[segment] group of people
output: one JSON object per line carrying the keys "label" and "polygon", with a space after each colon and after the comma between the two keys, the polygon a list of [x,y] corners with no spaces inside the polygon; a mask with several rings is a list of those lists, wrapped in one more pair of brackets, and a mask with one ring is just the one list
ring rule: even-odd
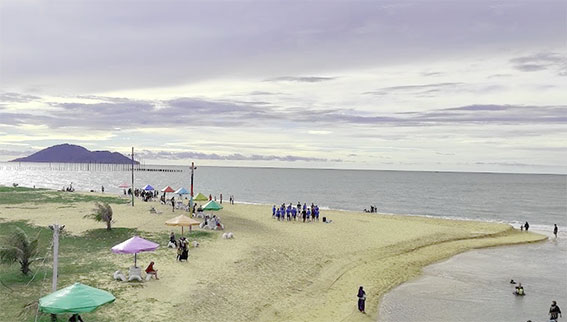
{"label": "group of people", "polygon": [[299,218],[300,220],[303,219],[303,222],[319,220],[319,216],[320,212],[318,206],[312,203],[309,208],[305,202],[302,206],[298,201],[297,206],[293,206],[291,203],[286,206],[284,202],[280,207],[273,205],[272,212],[272,217],[280,221],[289,221],[293,220],[295,221]]}
{"label": "group of people", "polygon": [[[530,226],[528,222],[526,220],[525,224],[519,226],[522,231],[528,231]],[[554,224],[553,233],[555,237],[556,239],[557,237],[558,232],[558,228],[557,224]]]}
{"label": "group of people", "polygon": [[188,249],[188,240],[183,236],[178,239],[180,240],[176,240],[175,235],[173,232],[171,232],[168,247],[175,247],[177,250],[177,255],[176,259],[179,261],[183,261],[183,260],[187,261],[189,252]]}
{"label": "group of people", "polygon": [[364,211],[366,213],[377,213],[377,207],[373,205],[371,205],[370,208],[370,210],[369,210],[365,208]]}
{"label": "group of people", "polygon": [[[557,305],[556,301],[552,301],[552,303],[550,309],[549,308],[550,321],[557,322],[558,317],[562,317],[560,308]],[[510,279],[510,284],[516,285],[513,294],[517,296],[522,296],[526,295],[524,288],[521,283],[517,283],[512,279],[511,281]],[[528,320],[528,322],[531,322],[531,320]]]}
{"label": "group of people", "polygon": [[[524,296],[525,294],[525,292],[523,287],[521,283],[518,283],[515,288],[514,294],[518,296]],[[512,279],[510,282],[510,284],[516,284],[516,282]]]}

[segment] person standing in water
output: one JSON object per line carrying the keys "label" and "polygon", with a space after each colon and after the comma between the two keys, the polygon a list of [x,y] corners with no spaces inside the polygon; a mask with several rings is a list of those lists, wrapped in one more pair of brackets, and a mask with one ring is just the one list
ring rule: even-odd
{"label": "person standing in water", "polygon": [[365,306],[366,294],[362,286],[360,286],[358,292],[357,296],[358,298],[358,308],[360,312],[365,313]]}
{"label": "person standing in water", "polygon": [[558,230],[557,224],[554,224],[554,228],[553,233],[555,236],[555,238],[557,238]]}
{"label": "person standing in water", "polygon": [[549,310],[550,320],[551,321],[557,322],[557,319],[562,316],[560,308],[556,305],[556,301],[552,301],[552,302],[551,306]]}
{"label": "person standing in water", "polygon": [[525,226],[524,224],[525,231],[528,231],[529,227],[529,224],[526,220]]}

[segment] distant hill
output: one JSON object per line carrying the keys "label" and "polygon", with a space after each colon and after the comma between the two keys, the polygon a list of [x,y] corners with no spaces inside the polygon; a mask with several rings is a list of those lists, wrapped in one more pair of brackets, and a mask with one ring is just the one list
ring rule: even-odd
{"label": "distant hill", "polygon": [[[12,160],[11,162],[51,162],[74,163],[98,163],[121,164],[131,164],[131,159],[117,152],[101,151],[90,151],[81,146],[68,144],[60,144],[44,149],[29,156]],[[136,160],[134,164],[140,164]]]}

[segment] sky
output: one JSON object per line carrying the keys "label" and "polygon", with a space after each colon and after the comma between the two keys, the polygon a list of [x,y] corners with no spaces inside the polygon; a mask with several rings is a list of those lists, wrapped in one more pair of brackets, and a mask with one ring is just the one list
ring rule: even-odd
{"label": "sky", "polygon": [[64,1],[4,0],[0,2],[0,162],[20,157],[56,144],[79,144],[91,150],[110,150],[127,154],[133,146],[139,160],[147,164],[157,164],[239,166],[533,173],[567,173],[567,1],[465,1],[200,1]]}

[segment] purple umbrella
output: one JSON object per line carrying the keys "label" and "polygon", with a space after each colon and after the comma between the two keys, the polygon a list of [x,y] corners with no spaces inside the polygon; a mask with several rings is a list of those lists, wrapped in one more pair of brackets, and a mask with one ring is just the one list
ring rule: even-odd
{"label": "purple umbrella", "polygon": [[112,252],[120,254],[130,254],[134,253],[135,255],[134,260],[135,258],[135,263],[134,267],[136,267],[136,256],[138,252],[152,251],[158,248],[159,244],[146,240],[138,236],[135,236],[119,244],[112,247]]}

